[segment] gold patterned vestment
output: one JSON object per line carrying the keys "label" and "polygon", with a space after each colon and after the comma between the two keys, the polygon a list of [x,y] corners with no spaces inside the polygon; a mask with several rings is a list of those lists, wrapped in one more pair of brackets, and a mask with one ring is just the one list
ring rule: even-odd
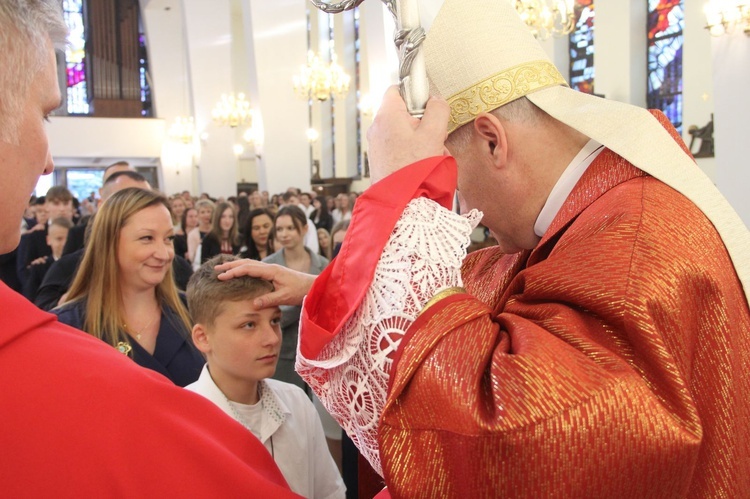
{"label": "gold patterned vestment", "polygon": [[[494,247],[468,256],[463,267],[464,292],[452,292],[430,304],[408,329],[393,360],[386,404],[379,422],[379,449],[385,480],[392,497],[750,497],[750,379],[750,310],[728,254],[713,226],[688,199],[605,149],[587,169],[535,250],[505,256]],[[300,350],[310,359],[351,315],[338,311],[357,303],[358,281],[369,280],[370,257],[364,249],[356,258],[363,275],[352,275],[345,246],[342,261],[328,269],[305,302]],[[444,200],[455,184],[440,185],[440,171],[455,169],[452,158],[432,158],[395,174],[372,187],[390,195],[377,199],[359,198],[353,217],[372,208],[386,225],[404,209],[400,199],[423,195]],[[347,243],[369,241],[376,250],[383,236],[353,222]]]}

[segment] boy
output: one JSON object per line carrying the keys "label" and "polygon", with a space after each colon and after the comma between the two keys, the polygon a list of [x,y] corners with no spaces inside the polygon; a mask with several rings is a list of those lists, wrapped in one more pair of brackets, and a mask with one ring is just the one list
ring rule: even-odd
{"label": "boy", "polygon": [[194,344],[208,359],[197,382],[185,387],[206,397],[253,433],[267,448],[293,491],[309,498],[344,498],[345,486],[328,449],[320,419],[312,403],[303,390],[291,384],[269,379],[275,372],[281,344],[280,311],[278,307],[258,309],[253,305],[254,298],[274,290],[270,282],[246,276],[219,282],[214,266],[238,259],[227,255],[218,255],[202,265],[189,281],[187,289],[188,306],[195,323],[191,334]]}
{"label": "boy", "polygon": [[33,230],[23,235],[18,246],[17,267],[18,278],[23,284],[27,280],[29,265],[38,258],[51,255],[52,250],[46,241],[47,232],[49,227],[50,221],[62,217],[72,221],[74,212],[73,205],[73,196],[65,186],[53,186],[46,192],[44,206],[49,222],[38,230]]}
{"label": "boy", "polygon": [[54,262],[58,260],[62,255],[68,234],[73,225],[71,221],[65,217],[59,217],[52,220],[48,226],[46,238],[46,243],[51,249],[51,255],[43,256],[38,258],[30,263],[28,270],[28,276],[23,288],[23,294],[32,302],[35,300],[37,292],[47,272]]}

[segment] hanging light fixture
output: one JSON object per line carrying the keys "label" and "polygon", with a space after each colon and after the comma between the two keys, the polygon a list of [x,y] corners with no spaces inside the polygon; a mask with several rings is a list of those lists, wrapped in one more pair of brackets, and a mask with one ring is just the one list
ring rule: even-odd
{"label": "hanging light fixture", "polygon": [[307,64],[301,67],[299,75],[294,76],[294,91],[301,97],[307,99],[314,99],[322,102],[328,100],[332,95],[340,97],[346,94],[349,90],[351,78],[337,62],[336,54],[332,52],[330,65],[321,60],[319,56],[309,50]]}
{"label": "hanging light fixture", "polygon": [[247,125],[252,127],[252,112],[249,101],[247,101],[243,92],[236,95],[232,93],[230,94],[222,94],[221,98],[214,107],[212,111],[212,118],[218,125],[234,127]]}
{"label": "hanging light fixture", "polygon": [[552,36],[558,37],[567,35],[575,29],[575,21],[574,0],[510,0],[521,18],[528,26],[536,38],[544,40]]}
{"label": "hanging light fixture", "polygon": [[191,117],[177,116],[169,129],[168,135],[173,139],[181,142],[184,144],[189,144],[193,142],[195,131],[194,119]]}
{"label": "hanging light fixture", "polygon": [[706,28],[712,36],[721,36],[721,35],[735,32],[737,29],[741,29],[746,35],[750,36],[750,0],[710,0],[704,7],[704,14],[706,17]]}
{"label": "hanging light fixture", "polygon": [[316,129],[312,128],[308,128],[306,132],[306,136],[308,141],[311,145],[319,139],[320,135],[318,131]]}

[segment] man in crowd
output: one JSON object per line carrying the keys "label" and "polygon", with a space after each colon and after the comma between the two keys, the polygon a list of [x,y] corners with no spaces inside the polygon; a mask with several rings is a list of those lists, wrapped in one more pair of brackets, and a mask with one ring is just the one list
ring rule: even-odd
{"label": "man in crowd", "polygon": [[[87,226],[91,218],[86,218],[84,223],[80,223],[74,226],[69,233],[63,252],[64,256],[84,248],[84,238]],[[103,173],[102,182],[102,187],[99,188],[99,196],[102,203],[107,197],[113,193],[111,189],[114,185],[110,184],[110,193],[105,191],[105,187],[108,183],[108,181],[114,174],[125,171],[130,171],[135,173],[135,169],[131,167],[129,163],[125,161],[118,161],[108,166]]]}
{"label": "man in crowd", "polygon": [[[0,488],[6,496],[43,497],[51,496],[196,497],[293,497],[269,454],[258,440],[209,402],[171,384],[166,378],[141,368],[99,340],[61,324],[4,285],[0,283],[0,382],[3,386],[0,407],[3,423],[0,433]],[[52,173],[53,165],[43,121],[61,103],[53,44],[63,44],[67,33],[58,0],[3,0],[0,4],[0,64],[5,70],[0,73],[0,175],[4,180],[0,184],[0,253],[10,252],[19,242],[21,216],[40,175]]]}
{"label": "man in crowd", "polygon": [[[750,490],[750,377],[747,368],[750,349],[750,315],[746,291],[750,286],[750,233],[696,164],[663,114],[571,91],[509,3],[495,0],[445,0],[427,35],[423,50],[431,88],[440,98],[429,101],[422,122],[412,118],[394,87],[386,95],[368,136],[374,185],[362,195],[339,256],[313,284],[303,309],[297,369],[383,477],[394,497],[740,497]],[[224,278],[249,274],[275,280],[275,296],[264,296],[256,306],[297,300],[311,280],[280,268],[248,263],[225,266]],[[472,229],[481,218],[499,245],[464,257]],[[456,186],[465,218],[450,211]]]}
{"label": "man in crowd", "polygon": [[17,269],[19,279],[22,283],[26,283],[28,270],[31,263],[40,258],[51,255],[52,249],[47,243],[48,228],[51,221],[60,218],[66,218],[72,222],[73,216],[73,197],[69,190],[63,186],[53,186],[46,192],[44,208],[47,214],[48,220],[39,230],[33,230],[23,235],[18,246]]}
{"label": "man in crowd", "polygon": [[309,218],[311,214],[316,208],[312,205],[312,199],[310,194],[305,192],[301,192],[298,197],[299,200],[298,207],[300,207],[308,218]]}

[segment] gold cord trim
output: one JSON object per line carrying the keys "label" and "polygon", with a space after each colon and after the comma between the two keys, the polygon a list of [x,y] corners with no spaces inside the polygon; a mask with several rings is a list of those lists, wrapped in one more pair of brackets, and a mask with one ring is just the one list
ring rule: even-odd
{"label": "gold cord trim", "polygon": [[521,64],[496,74],[447,99],[451,109],[451,117],[448,127],[449,134],[461,126],[474,120],[480,113],[489,112],[512,101],[536,91],[553,86],[562,85],[567,86],[567,82],[553,64],[547,61],[534,61]]}
{"label": "gold cord trim", "polygon": [[452,288],[447,288],[440,291],[430,299],[419,313],[418,316],[420,316],[432,306],[438,302],[450,296],[461,293],[466,293],[466,290],[462,287],[450,287]]}

